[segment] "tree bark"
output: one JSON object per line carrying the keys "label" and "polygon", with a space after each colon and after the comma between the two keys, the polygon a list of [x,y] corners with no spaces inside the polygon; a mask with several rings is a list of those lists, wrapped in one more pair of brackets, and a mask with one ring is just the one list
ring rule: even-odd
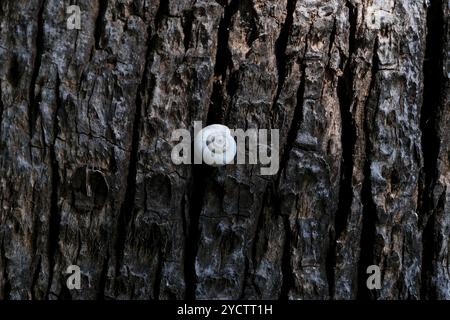
{"label": "tree bark", "polygon": [[[171,0],[75,1],[81,8],[81,30],[66,29],[67,8],[73,1],[45,0],[3,0],[0,5],[0,299],[450,299],[450,207],[449,8],[446,0]],[[193,131],[193,121],[224,124],[231,128],[280,129],[280,170],[275,176],[261,176],[254,165],[231,165],[217,168],[204,165],[175,165],[171,160],[171,132],[182,127]],[[82,290],[68,290],[66,268],[78,264],[82,273]],[[379,265],[382,276],[382,289],[368,290],[366,267]]]}

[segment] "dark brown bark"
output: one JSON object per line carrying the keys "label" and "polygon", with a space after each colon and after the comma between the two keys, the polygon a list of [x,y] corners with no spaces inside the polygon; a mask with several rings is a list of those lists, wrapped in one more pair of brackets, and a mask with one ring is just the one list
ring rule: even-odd
{"label": "dark brown bark", "polygon": [[[3,0],[0,9],[0,299],[357,299],[450,299],[449,263],[450,209],[449,7],[445,0],[375,0],[260,0],[76,1],[82,12],[81,30],[66,29],[68,1],[38,0]],[[280,130],[280,170],[276,176],[261,176],[254,165],[233,165],[217,168],[204,165],[174,165],[171,159],[171,132],[182,127],[192,130],[194,121],[224,124],[231,128],[274,128]],[[382,269],[382,289],[369,291],[366,286],[366,267],[375,264]],[[74,264],[82,269],[82,290],[67,290],[65,269]]]}

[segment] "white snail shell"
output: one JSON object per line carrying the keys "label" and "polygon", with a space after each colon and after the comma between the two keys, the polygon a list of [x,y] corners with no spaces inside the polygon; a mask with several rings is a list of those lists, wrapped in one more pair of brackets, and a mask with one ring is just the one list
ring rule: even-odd
{"label": "white snail shell", "polygon": [[236,142],[232,136],[229,128],[223,125],[215,124],[203,128],[197,135],[194,140],[194,155],[197,161],[201,161],[203,158],[203,162],[209,165],[216,166],[222,166],[233,162],[236,154]]}

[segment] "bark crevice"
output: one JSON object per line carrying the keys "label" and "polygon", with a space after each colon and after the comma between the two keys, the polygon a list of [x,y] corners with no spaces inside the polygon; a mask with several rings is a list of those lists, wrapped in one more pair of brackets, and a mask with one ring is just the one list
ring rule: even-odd
{"label": "bark crevice", "polygon": [[184,37],[183,41],[185,52],[188,50],[192,39],[192,29],[195,18],[193,10],[186,10],[183,14],[182,24],[183,28],[183,33]]}
{"label": "bark crevice", "polygon": [[354,165],[354,152],[357,139],[356,127],[354,122],[352,108],[354,97],[354,78],[352,61],[355,48],[356,32],[357,16],[356,9],[349,5],[349,12],[350,29],[349,40],[349,56],[346,61],[342,76],[338,80],[337,92],[341,118],[341,137],[342,153],[341,172],[338,209],[335,220],[335,227],[336,239],[339,238],[345,227],[351,208],[353,197],[353,191],[352,180]]}
{"label": "bark crevice", "polygon": [[433,272],[433,262],[435,254],[435,215],[438,208],[434,198],[433,191],[436,183],[438,172],[438,160],[441,142],[438,127],[438,121],[441,110],[441,98],[443,95],[443,77],[442,73],[443,63],[444,16],[442,0],[431,1],[427,11],[427,30],[425,56],[423,71],[424,78],[423,101],[421,111],[420,126],[422,133],[422,138],[423,166],[421,174],[421,181],[422,185],[420,189],[418,210],[419,214],[419,225],[423,228],[422,241],[422,281],[421,294],[422,298],[427,298],[432,299],[436,298],[436,290],[431,280]]}
{"label": "bark crevice", "polygon": [[[232,0],[229,5],[225,5],[223,16],[219,24],[217,46],[214,69],[214,78],[213,89],[210,101],[210,104],[207,115],[207,124],[216,123],[222,123],[224,120],[224,113],[225,89],[226,91],[225,83],[227,79],[227,71],[232,69],[232,56],[228,44],[230,27],[232,18],[237,12],[239,8],[239,0]],[[233,77],[230,77],[229,85],[231,82]]]}
{"label": "bark crevice", "polygon": [[371,81],[369,87],[364,113],[364,126],[365,158],[363,173],[364,177],[361,193],[361,199],[363,208],[362,213],[362,223],[360,243],[360,251],[358,265],[357,275],[358,282],[357,299],[367,300],[376,298],[377,294],[376,290],[370,290],[367,288],[366,281],[367,276],[366,271],[368,266],[373,265],[374,261],[376,228],[378,218],[376,205],[373,198],[372,171],[371,167],[372,161],[371,159],[373,147],[373,142],[371,134],[374,127],[373,123],[375,110],[371,110],[372,106],[372,99],[376,100],[378,105],[377,77],[380,68],[380,64],[378,58],[378,39],[376,39],[374,44],[373,53],[371,75]]}
{"label": "bark crevice", "polygon": [[298,0],[288,0],[286,10],[286,16],[285,21],[278,38],[275,44],[275,55],[277,63],[278,77],[277,91],[273,103],[273,107],[275,107],[281,93],[285,80],[286,80],[287,68],[289,58],[286,52],[291,31],[293,23],[293,17],[297,1]]}
{"label": "bark crevice", "polygon": [[3,267],[2,274],[3,272],[3,286],[2,299],[5,299],[3,300],[9,299],[11,291],[11,285],[8,273],[7,262],[6,252],[5,247],[5,237],[3,236],[0,248],[0,254]]}
{"label": "bark crevice", "polygon": [[3,118],[4,106],[2,96],[2,82],[0,79],[0,149],[1,147],[2,139],[1,141],[2,127]]}
{"label": "bark crevice", "polygon": [[[357,138],[356,127],[352,109],[354,101],[354,80],[353,59],[356,46],[357,10],[351,3],[347,1],[345,6],[348,8],[350,29],[349,30],[348,45],[349,49],[348,56],[344,62],[343,73],[339,78],[337,84],[337,93],[341,119],[341,137],[342,155],[339,188],[339,197],[338,206],[334,222],[334,228],[329,232],[330,240],[330,246],[328,251],[326,265],[329,294],[331,298],[335,296],[335,275],[337,242],[340,237],[346,228],[348,218],[350,214],[353,201],[353,190],[354,154]],[[329,56],[330,56],[336,33],[336,22],[335,20],[330,38]]]}
{"label": "bark crevice", "polygon": [[41,4],[39,8],[37,19],[37,28],[35,40],[35,48],[34,59],[31,78],[30,82],[29,95],[29,101],[28,118],[29,124],[30,146],[30,157],[31,155],[31,147],[33,134],[38,111],[39,105],[41,99],[41,95],[40,90],[37,96],[35,90],[36,83],[38,78],[41,65],[42,57],[44,50],[44,21],[43,17],[46,1],[47,0],[42,0]]}
{"label": "bark crevice", "polygon": [[108,4],[108,0],[98,0],[98,13],[95,24],[94,37],[95,45],[95,49],[98,50],[102,49],[103,45],[102,44],[102,39],[104,31],[104,25],[105,15],[107,10]]}
{"label": "bark crevice", "polygon": [[108,270],[109,254],[108,252],[107,255],[104,260],[101,272],[99,276],[99,284],[97,294],[97,300],[104,300],[105,298],[105,289],[107,281]]}
{"label": "bark crevice", "polygon": [[135,110],[132,131],[131,146],[126,187],[125,192],[124,200],[120,209],[119,216],[117,222],[117,236],[115,244],[116,260],[116,274],[120,274],[120,265],[123,259],[123,253],[126,241],[126,232],[132,218],[135,207],[136,185],[137,168],[139,157],[139,147],[141,134],[142,118],[142,114],[144,103],[145,92],[147,85],[147,71],[150,63],[153,47],[154,35],[152,38],[152,30],[149,24],[147,30],[147,34],[145,58],[144,68],[143,68],[141,80],[137,90],[135,102]]}
{"label": "bark crevice", "polygon": [[59,127],[58,115],[59,111],[62,107],[62,103],[60,95],[60,87],[61,85],[58,73],[56,79],[55,91],[56,109],[53,118],[53,125],[52,140],[49,147],[50,149],[49,155],[50,157],[51,179],[50,213],[49,220],[48,249],[49,273],[49,280],[47,293],[47,297],[50,295],[52,282],[53,280],[56,254],[58,250],[59,235],[60,227],[60,220],[61,220],[58,203],[59,199],[60,180],[59,171],[59,165],[55,148],[55,143],[57,138]]}
{"label": "bark crevice", "polygon": [[[303,106],[306,83],[306,66],[304,61],[301,67],[301,78],[297,93],[297,102],[293,118],[290,129],[288,133],[285,149],[280,164],[279,174],[277,180],[277,185],[280,185],[281,176],[285,170],[289,160],[289,156],[296,143],[297,136],[300,130],[303,119]],[[294,285],[293,273],[291,257],[291,241],[292,235],[289,217],[283,215],[283,224],[285,231],[285,242],[281,266],[283,278],[280,297],[282,299],[288,299],[290,290]],[[281,215],[281,202],[280,195],[276,194],[275,205]]]}
{"label": "bark crevice", "polygon": [[192,192],[190,197],[189,214],[189,223],[186,241],[186,250],[184,271],[185,273],[185,286],[186,284],[185,299],[190,300],[190,301],[195,300],[197,280],[195,265],[200,237],[201,232],[199,223],[204,199],[208,184],[208,177],[212,176],[212,172],[218,169],[211,168],[204,164],[200,164],[198,165],[193,165],[192,172]]}

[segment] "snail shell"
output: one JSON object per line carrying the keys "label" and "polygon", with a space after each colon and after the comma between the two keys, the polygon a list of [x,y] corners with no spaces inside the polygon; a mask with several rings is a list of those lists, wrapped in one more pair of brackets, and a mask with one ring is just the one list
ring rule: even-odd
{"label": "snail shell", "polygon": [[194,140],[194,154],[195,158],[199,163],[203,158],[203,162],[209,165],[216,166],[222,166],[233,162],[236,154],[236,142],[232,136],[229,128],[223,125],[215,124],[216,125],[211,125],[204,128],[198,133]]}

